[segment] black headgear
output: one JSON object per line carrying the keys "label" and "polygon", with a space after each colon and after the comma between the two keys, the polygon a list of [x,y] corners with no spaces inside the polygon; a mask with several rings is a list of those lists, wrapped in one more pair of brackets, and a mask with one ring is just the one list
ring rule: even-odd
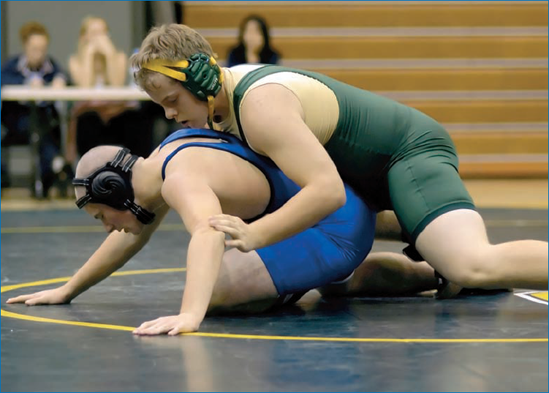
{"label": "black headgear", "polygon": [[134,164],[137,160],[139,156],[133,155],[123,164],[122,163],[126,155],[130,153],[129,149],[123,148],[118,151],[113,161],[107,163],[104,167],[100,168],[86,178],[81,179],[75,178],[71,183],[76,186],[85,186],[87,194],[75,201],[80,210],[89,202],[103,204],[107,205],[118,210],[129,210],[136,216],[138,220],[144,224],[151,224],[154,220],[155,214],[146,210],[134,202],[134,193],[131,181],[132,174],[131,169]]}

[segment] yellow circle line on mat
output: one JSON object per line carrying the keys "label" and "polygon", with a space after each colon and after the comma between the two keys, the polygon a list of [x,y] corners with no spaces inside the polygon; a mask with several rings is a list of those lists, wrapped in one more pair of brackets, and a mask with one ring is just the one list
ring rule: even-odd
{"label": "yellow circle line on mat", "polygon": [[[190,336],[255,340],[281,340],[304,341],[341,342],[349,342],[372,343],[382,342],[389,343],[523,343],[548,342],[548,338],[503,338],[495,339],[479,338],[457,339],[430,339],[408,338],[396,339],[398,338],[361,338],[339,337],[311,337],[289,336],[253,335],[224,333],[214,333],[197,332],[184,334]],[[36,322],[49,323],[104,329],[127,331],[134,331],[134,327],[119,325],[62,320],[25,315],[1,309],[1,316],[11,318]],[[68,281],[70,277],[57,278],[11,285],[1,287],[1,293],[3,293],[21,288],[45,285]],[[111,276],[120,276],[163,273],[182,272],[186,270],[185,268],[165,268],[163,269],[151,269],[116,272]]]}
{"label": "yellow circle line on mat", "polygon": [[[51,226],[29,227],[9,227],[1,228],[1,234],[25,234],[48,233],[94,233],[105,232],[105,229],[101,226],[95,225],[93,226]],[[162,224],[156,231],[164,231],[185,230],[184,224]]]}

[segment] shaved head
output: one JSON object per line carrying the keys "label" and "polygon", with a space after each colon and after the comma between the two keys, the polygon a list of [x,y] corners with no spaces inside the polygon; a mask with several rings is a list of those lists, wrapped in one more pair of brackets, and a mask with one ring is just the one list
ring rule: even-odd
{"label": "shaved head", "polygon": [[[104,166],[115,158],[116,155],[122,148],[118,146],[103,145],[91,149],[86,153],[82,157],[78,163],[76,170],[76,178],[86,178],[100,168]],[[84,187],[78,186],[75,189],[77,199],[85,195],[85,191]]]}

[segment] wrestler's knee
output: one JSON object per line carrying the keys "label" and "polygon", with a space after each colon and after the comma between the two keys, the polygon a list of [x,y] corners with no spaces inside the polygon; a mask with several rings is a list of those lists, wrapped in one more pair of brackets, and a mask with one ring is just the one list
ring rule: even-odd
{"label": "wrestler's knee", "polygon": [[465,288],[481,288],[489,284],[496,278],[498,273],[497,264],[491,254],[492,246],[478,247],[474,250],[469,250],[459,255],[449,258],[449,262],[454,265],[443,274],[445,278],[453,283]]}

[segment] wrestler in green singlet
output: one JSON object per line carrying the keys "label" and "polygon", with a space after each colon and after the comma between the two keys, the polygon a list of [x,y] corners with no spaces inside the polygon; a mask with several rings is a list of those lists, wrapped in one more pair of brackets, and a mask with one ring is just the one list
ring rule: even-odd
{"label": "wrestler in green singlet", "polygon": [[379,210],[394,210],[412,245],[421,231],[435,218],[448,211],[459,209],[476,209],[460,178],[455,147],[447,131],[432,118],[416,110],[384,97],[354,87],[317,73],[276,66],[264,66],[249,72],[238,82],[234,91],[233,105],[241,138],[246,141],[239,122],[239,109],[242,98],[250,87],[268,76],[279,73],[292,73],[306,76],[323,84],[335,94],[339,108],[335,129],[324,145],[337,167],[343,179],[356,189],[370,205]]}

